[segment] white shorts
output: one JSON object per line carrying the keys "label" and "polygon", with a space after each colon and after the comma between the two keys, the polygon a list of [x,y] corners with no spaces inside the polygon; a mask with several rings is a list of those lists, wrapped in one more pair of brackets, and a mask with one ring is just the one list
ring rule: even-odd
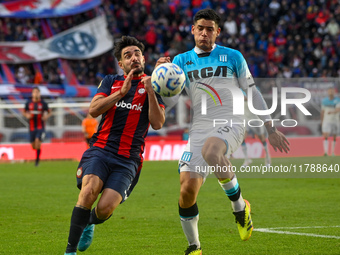
{"label": "white shorts", "polygon": [[337,122],[323,122],[322,125],[322,133],[329,133],[331,135],[337,135],[339,131],[339,123]]}
{"label": "white shorts", "polygon": [[235,126],[231,127],[217,127],[211,130],[197,130],[190,132],[190,136],[187,144],[180,160],[179,161],[179,172],[194,172],[200,174],[204,179],[211,173],[211,169],[208,166],[202,155],[201,151],[204,144],[207,138],[211,137],[215,137],[219,138],[225,142],[227,147],[226,154],[227,157],[237,150],[237,149],[241,144],[244,138],[244,127],[240,126]]}

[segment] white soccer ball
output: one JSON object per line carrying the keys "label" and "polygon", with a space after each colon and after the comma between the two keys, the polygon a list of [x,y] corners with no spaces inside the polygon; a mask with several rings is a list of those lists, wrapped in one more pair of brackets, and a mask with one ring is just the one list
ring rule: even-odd
{"label": "white soccer ball", "polygon": [[151,78],[152,86],[155,92],[164,97],[171,97],[176,95],[180,93],[184,89],[186,80],[184,72],[180,67],[175,64],[171,63],[165,63],[156,67],[153,72]]}

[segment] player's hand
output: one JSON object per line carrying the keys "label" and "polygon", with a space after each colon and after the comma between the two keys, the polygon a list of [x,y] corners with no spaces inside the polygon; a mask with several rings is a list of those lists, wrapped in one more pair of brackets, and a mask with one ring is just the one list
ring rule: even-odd
{"label": "player's hand", "polygon": [[29,120],[32,119],[32,114],[30,113],[26,113],[25,117]]}
{"label": "player's hand", "polygon": [[148,94],[150,93],[154,93],[154,91],[152,87],[151,80],[151,76],[144,76],[143,78],[142,76],[141,83],[145,85],[144,86]]}
{"label": "player's hand", "polygon": [[124,97],[127,94],[131,87],[131,82],[133,78],[134,72],[139,68],[132,68],[126,77],[122,87],[121,88],[120,92]]}
{"label": "player's hand", "polygon": [[155,67],[155,68],[159,65],[166,63],[170,63],[171,61],[170,62],[170,57],[160,57],[157,61]]}
{"label": "player's hand", "polygon": [[281,152],[286,152],[287,154],[290,150],[289,146],[290,144],[289,142],[282,132],[281,132],[276,129],[275,132],[271,133],[268,137],[269,142],[273,147],[276,153],[277,149]]}

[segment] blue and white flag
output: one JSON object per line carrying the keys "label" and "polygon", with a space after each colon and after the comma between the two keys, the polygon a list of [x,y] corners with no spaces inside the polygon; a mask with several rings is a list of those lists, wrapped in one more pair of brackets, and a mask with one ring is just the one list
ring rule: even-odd
{"label": "blue and white flag", "polygon": [[96,7],[101,4],[101,0],[18,0],[0,4],[0,17],[26,18],[45,18],[58,17],[70,15],[74,15],[80,13],[90,10]]}
{"label": "blue and white flag", "polygon": [[113,48],[113,39],[107,28],[106,16],[102,15],[84,23],[62,32],[45,40],[37,41],[13,42],[0,42],[0,63],[10,63],[39,62],[55,58],[74,59],[88,59],[102,54]]}

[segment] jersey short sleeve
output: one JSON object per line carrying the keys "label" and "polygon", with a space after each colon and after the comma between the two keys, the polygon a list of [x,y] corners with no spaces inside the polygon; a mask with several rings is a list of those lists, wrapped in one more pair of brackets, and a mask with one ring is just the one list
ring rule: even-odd
{"label": "jersey short sleeve", "polygon": [[48,104],[44,101],[42,101],[43,109],[43,111],[49,112],[50,110]]}
{"label": "jersey short sleeve", "polygon": [[29,110],[29,102],[28,100],[25,104],[25,112],[28,112]]}
{"label": "jersey short sleeve", "polygon": [[173,60],[172,63],[177,65],[183,69],[183,66],[180,60],[182,59],[178,56],[180,55],[176,55]]}
{"label": "jersey short sleeve", "polygon": [[255,84],[254,80],[250,72],[246,61],[243,56],[240,52],[235,50],[235,56],[234,54],[236,67],[235,72],[237,79],[238,77],[239,86],[244,90],[251,86]]}
{"label": "jersey short sleeve", "polygon": [[109,96],[111,93],[111,87],[114,82],[116,78],[116,75],[106,75],[102,81],[100,83],[97,89],[97,91],[96,95],[100,95]]}

